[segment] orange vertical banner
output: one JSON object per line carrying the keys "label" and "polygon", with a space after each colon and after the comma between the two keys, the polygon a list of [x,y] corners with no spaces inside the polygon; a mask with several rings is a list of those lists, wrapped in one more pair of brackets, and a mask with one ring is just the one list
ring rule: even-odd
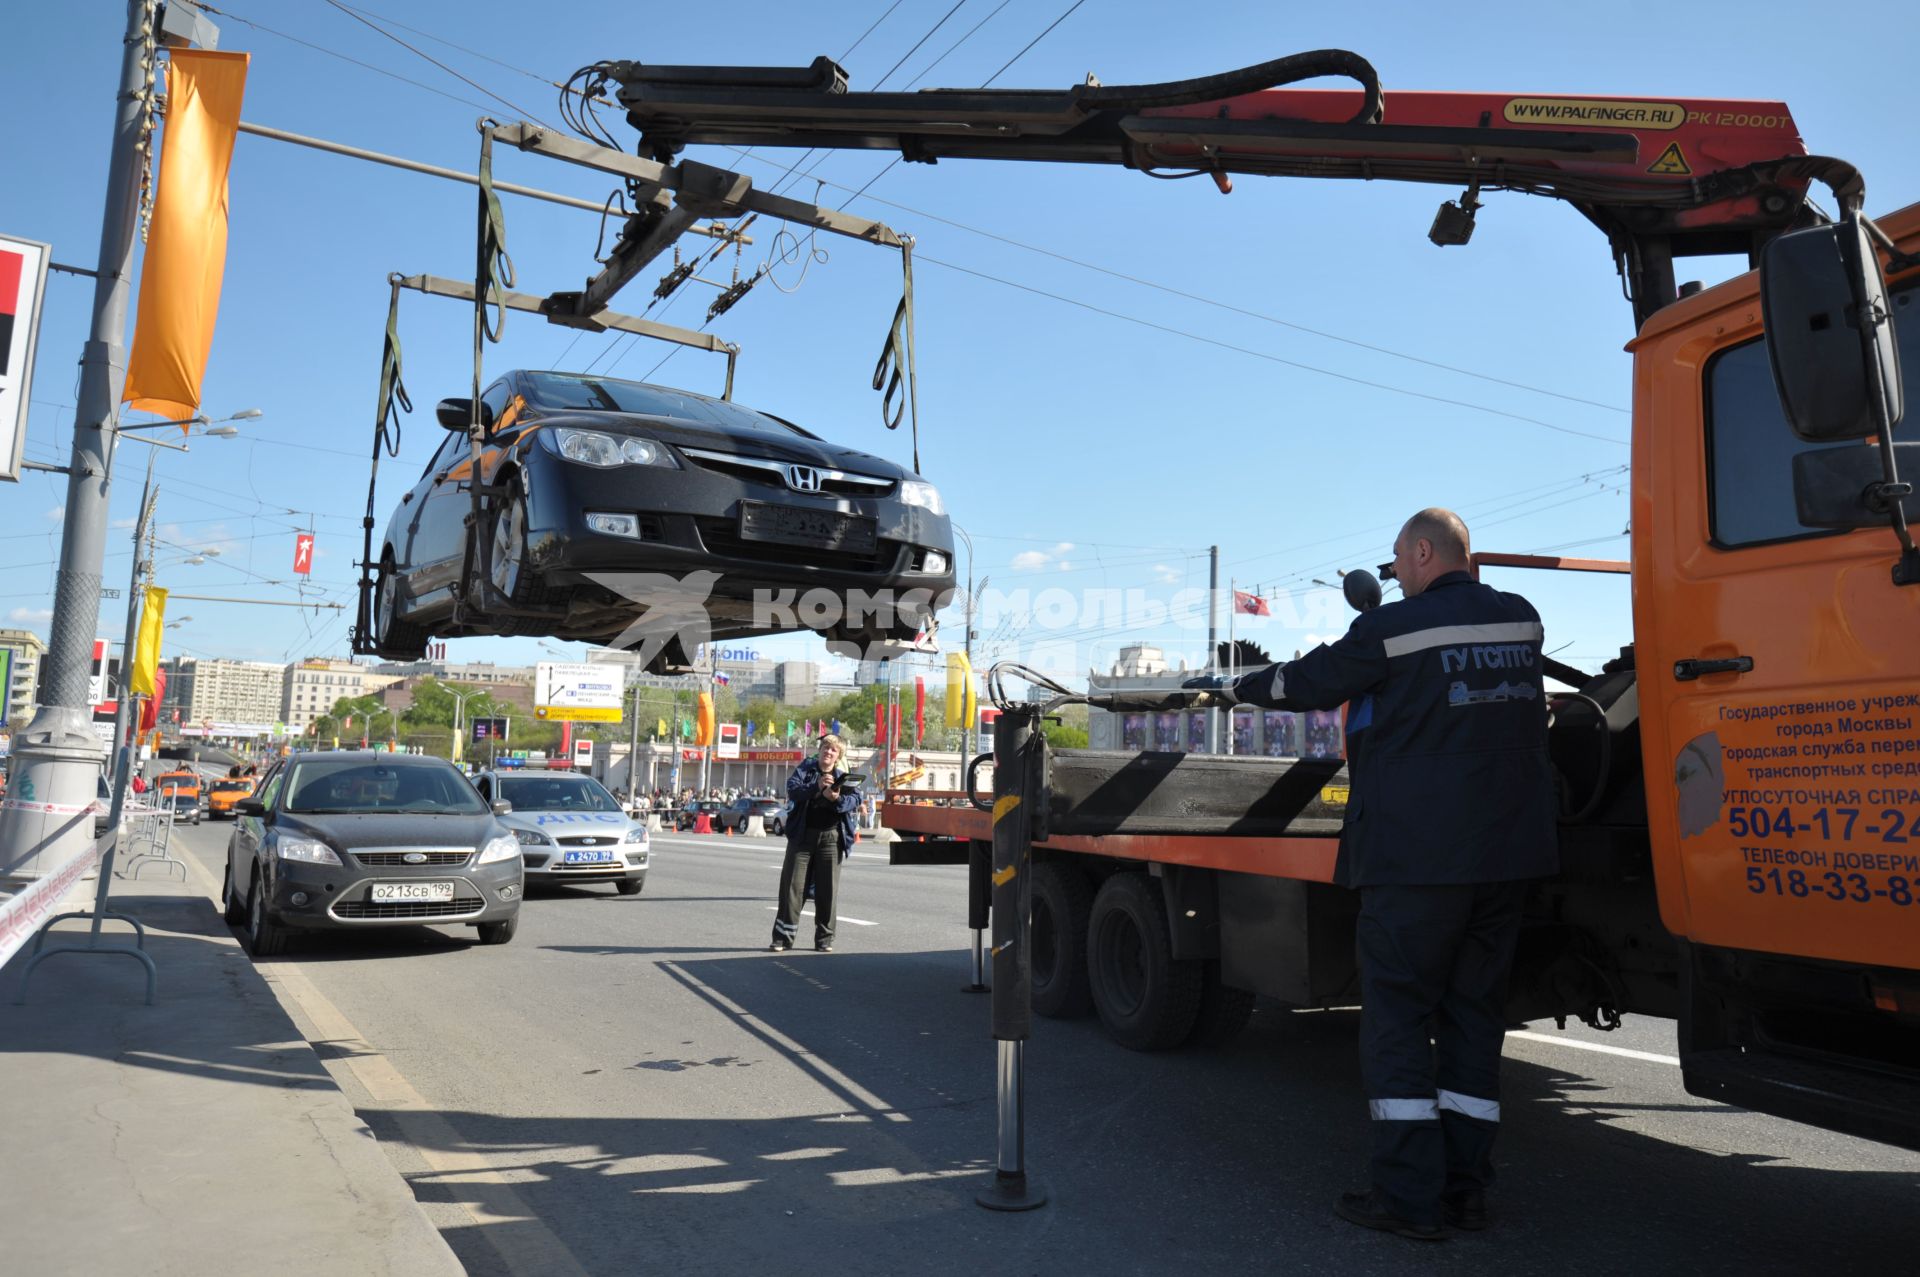
{"label": "orange vertical banner", "polygon": [[698,704],[696,714],[696,727],[695,744],[699,746],[711,745],[717,743],[716,724],[716,710],[713,697],[708,693],[703,692],[698,694]]}
{"label": "orange vertical banner", "polygon": [[167,113],[154,209],[142,271],[136,326],[123,399],[141,410],[179,419],[191,416],[199,410],[201,382],[210,352],[223,280],[228,234],[228,179],[242,105],[249,54],[176,49],[169,51]]}

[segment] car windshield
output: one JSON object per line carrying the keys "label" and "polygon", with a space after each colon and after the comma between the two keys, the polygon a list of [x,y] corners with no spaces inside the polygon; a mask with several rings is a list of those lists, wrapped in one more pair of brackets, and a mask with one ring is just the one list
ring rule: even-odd
{"label": "car windshield", "polygon": [[590,778],[576,776],[518,777],[501,777],[498,782],[499,797],[511,803],[516,812],[617,812],[621,809],[610,793],[598,782]]}
{"label": "car windshield", "polygon": [[211,792],[218,793],[250,792],[252,788],[251,782],[243,781],[215,781],[211,787]]}
{"label": "car windshield", "polygon": [[671,417],[784,436],[797,435],[807,438],[817,437],[793,424],[733,403],[661,386],[590,375],[553,372],[524,373],[531,390],[530,402],[545,409],[586,409]]}
{"label": "car windshield", "polygon": [[411,764],[323,758],[292,763],[285,786],[288,798],[285,810],[296,813],[395,813],[402,812],[484,814],[489,810],[463,776],[449,765]]}

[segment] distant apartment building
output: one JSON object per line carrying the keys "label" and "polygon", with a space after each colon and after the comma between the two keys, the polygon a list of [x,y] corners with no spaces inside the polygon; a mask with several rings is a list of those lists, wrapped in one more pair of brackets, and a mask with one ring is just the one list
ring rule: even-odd
{"label": "distant apartment building", "polygon": [[280,663],[191,658],[178,661],[176,674],[169,680],[169,693],[173,693],[176,679],[179,683],[177,700],[169,696],[182,710],[182,726],[203,727],[208,723],[260,726],[281,722],[286,666]]}
{"label": "distant apartment building", "polygon": [[45,643],[35,632],[18,629],[0,629],[0,646],[11,654],[8,686],[0,691],[6,701],[6,725],[15,730],[22,728],[31,720],[36,703],[40,662],[48,649]]}
{"label": "distant apartment building", "polygon": [[399,675],[380,673],[377,668],[340,659],[312,658],[285,667],[279,718],[293,735],[304,733],[314,719],[328,713],[338,701],[376,693],[402,680]]}

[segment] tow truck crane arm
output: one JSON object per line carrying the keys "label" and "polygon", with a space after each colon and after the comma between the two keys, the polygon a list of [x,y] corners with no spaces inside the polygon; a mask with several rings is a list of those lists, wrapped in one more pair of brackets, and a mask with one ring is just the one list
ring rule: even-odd
{"label": "tow truck crane arm", "polygon": [[[1843,207],[1859,205],[1859,174],[1842,161],[1809,155],[1783,102],[1438,92],[1382,92],[1372,66],[1353,52],[1323,49],[1199,79],[1147,85],[1104,86],[1092,80],[1065,90],[928,90],[917,92],[849,92],[847,71],[824,56],[805,68],[662,66],[610,61],[582,69],[571,84],[593,101],[610,85],[640,136],[640,150],[665,163],[689,144],[889,150],[917,163],[959,158],[1115,164],[1162,177],[1211,175],[1224,194],[1234,173],[1394,180],[1459,185],[1463,196],[1442,206],[1429,235],[1439,245],[1467,243],[1482,191],[1516,191],[1565,199],[1607,233],[1639,322],[1675,299],[1675,257],[1757,252],[1775,234],[1822,219],[1806,198],[1811,178],[1832,185]],[[1354,78],[1358,90],[1286,89],[1277,86],[1325,76]]]}

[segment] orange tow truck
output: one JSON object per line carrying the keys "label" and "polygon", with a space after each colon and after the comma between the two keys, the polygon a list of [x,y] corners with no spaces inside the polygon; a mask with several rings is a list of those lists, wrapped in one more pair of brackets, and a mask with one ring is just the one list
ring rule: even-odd
{"label": "orange tow truck", "polygon": [[[1207,176],[1226,194],[1236,174],[1409,180],[1457,187],[1428,232],[1436,246],[1466,245],[1483,195],[1504,190],[1563,199],[1607,235],[1634,314],[1631,565],[1556,564],[1631,573],[1635,641],[1597,672],[1560,665],[1550,744],[1562,791],[1561,874],[1535,889],[1513,983],[1512,1019],[1577,1016],[1604,1029],[1629,1012],[1674,1018],[1686,1087],[1696,1095],[1920,1149],[1920,643],[1920,558],[1907,525],[1920,442],[1903,442],[1901,382],[1920,383],[1920,205],[1868,220],[1863,178],[1847,163],[1807,153],[1785,103],[1631,96],[1391,92],[1356,54],[1322,50],[1194,81],[1039,90],[847,92],[848,73],[826,57],[795,69],[604,62],[583,70],[591,93],[615,95],[665,186],[688,180],[672,163],[687,145],[883,149],[915,162],[976,158],[1121,165],[1159,176]],[[938,808],[886,794],[895,863],[969,863],[971,926],[994,925],[995,1037],[1025,1038],[1026,995],[1042,1015],[1098,1013],[1113,1037],[1140,1049],[1230,1035],[1261,992],[1301,1006],[1354,1001],[1353,897],[1330,881],[1348,781],[1340,760],[1049,750],[1001,719],[992,805],[970,794]],[[670,200],[639,206],[596,284],[598,299],[669,241]],[[1752,270],[1710,289],[1677,285],[1677,259],[1744,253]],[[1357,91],[1280,87],[1330,74],[1357,80]],[[1172,693],[1163,709],[1203,705],[1204,693]],[[1808,198],[1814,181],[1832,189],[1831,215]]]}

